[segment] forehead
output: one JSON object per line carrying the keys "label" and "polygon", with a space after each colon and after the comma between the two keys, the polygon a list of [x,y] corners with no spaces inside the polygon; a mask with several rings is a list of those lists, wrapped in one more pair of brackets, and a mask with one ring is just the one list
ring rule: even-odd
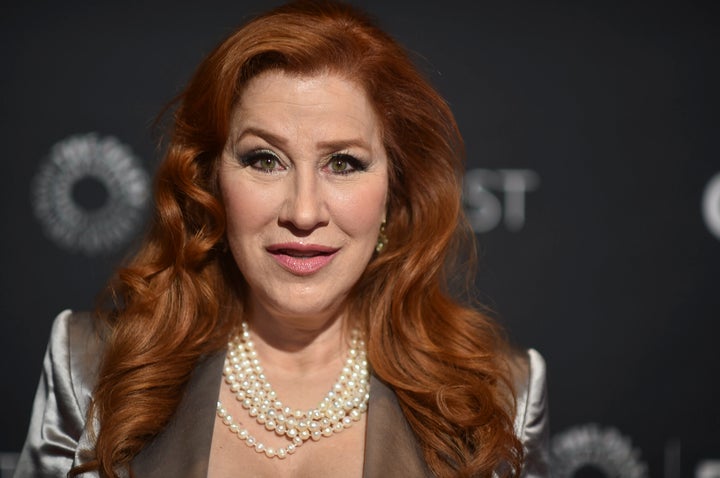
{"label": "forehead", "polygon": [[380,125],[372,104],[361,86],[336,73],[322,73],[310,75],[300,75],[288,73],[278,70],[271,70],[253,77],[245,86],[234,111],[233,118],[234,127],[251,123],[281,123],[272,125],[282,129],[284,121],[317,126],[325,124],[334,128],[350,128],[361,134],[379,134]]}

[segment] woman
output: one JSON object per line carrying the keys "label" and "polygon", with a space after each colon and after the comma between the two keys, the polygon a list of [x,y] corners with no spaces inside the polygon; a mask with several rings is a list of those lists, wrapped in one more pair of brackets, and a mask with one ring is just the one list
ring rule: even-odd
{"label": "woman", "polygon": [[297,1],[256,18],[225,40],[201,65],[180,99],[166,156],[157,174],[155,221],[140,250],[109,287],[112,305],[91,317],[66,311],[56,320],[18,476],[125,476],[130,469],[135,476],[318,476],[371,477],[542,476],[545,472],[545,434],[544,365],[537,352],[513,353],[490,318],[453,300],[446,287],[446,261],[465,231],[460,202],[462,142],[450,110],[409,61],[402,48],[354,9],[338,3]]}

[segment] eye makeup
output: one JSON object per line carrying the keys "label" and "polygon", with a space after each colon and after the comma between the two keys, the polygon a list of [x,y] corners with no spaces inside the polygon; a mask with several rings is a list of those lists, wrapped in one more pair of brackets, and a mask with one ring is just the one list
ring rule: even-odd
{"label": "eye makeup", "polygon": [[332,153],[326,167],[328,171],[334,174],[346,175],[355,172],[361,172],[367,170],[368,166],[365,162],[346,152]]}
{"label": "eye makeup", "polygon": [[266,173],[272,173],[279,170],[285,169],[278,155],[266,148],[252,150],[247,153],[240,155],[238,159],[241,164],[245,167],[251,167],[256,170]]}
{"label": "eye makeup", "polygon": [[[267,173],[271,173],[282,170],[287,169],[279,155],[267,148],[260,148],[256,149],[252,149],[246,153],[237,155],[239,163],[244,167],[250,167],[261,172]],[[348,175],[357,172],[362,172],[367,170],[369,166],[368,161],[360,159],[354,155],[347,152],[331,153],[322,168],[325,171],[334,175]]]}

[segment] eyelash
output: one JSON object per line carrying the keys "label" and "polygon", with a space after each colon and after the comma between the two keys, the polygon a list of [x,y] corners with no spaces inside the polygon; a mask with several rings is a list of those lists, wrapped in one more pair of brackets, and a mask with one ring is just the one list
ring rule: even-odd
{"label": "eyelash", "polygon": [[[271,151],[266,149],[258,149],[250,152],[240,157],[240,161],[244,167],[251,167],[256,170],[268,174],[272,174],[276,172],[278,166],[282,166],[279,157]],[[257,163],[264,159],[270,159],[275,161],[276,167],[270,170],[258,166]]]}
{"label": "eyelash", "polygon": [[344,161],[352,169],[340,171],[331,171],[333,174],[346,175],[356,172],[361,172],[366,170],[367,166],[364,162],[357,158],[347,153],[335,153],[331,155],[330,159],[327,164],[327,167],[330,168],[333,163],[337,161]]}
{"label": "eyelash", "polygon": [[[273,151],[266,149],[258,149],[241,156],[239,160],[244,167],[251,167],[260,172],[267,174],[274,174],[278,169],[276,168],[284,169],[279,157]],[[357,172],[361,172],[366,170],[367,166],[363,161],[348,153],[333,153],[327,162],[326,166],[331,174],[344,176]],[[343,161],[350,169],[339,171],[332,171],[332,164],[337,161]],[[267,169],[257,165],[258,162],[265,159],[269,159],[275,161],[275,166],[271,169]]]}

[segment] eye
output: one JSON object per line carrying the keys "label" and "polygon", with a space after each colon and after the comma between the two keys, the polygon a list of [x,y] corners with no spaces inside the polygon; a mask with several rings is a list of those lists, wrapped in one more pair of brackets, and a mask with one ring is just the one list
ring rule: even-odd
{"label": "eye", "polygon": [[331,156],[327,166],[331,173],[343,175],[358,171],[362,171],[366,169],[365,165],[360,160],[349,154],[343,153],[336,153]]}
{"label": "eye", "polygon": [[251,167],[254,169],[264,173],[272,173],[284,169],[278,156],[270,150],[263,149],[253,151],[241,157],[240,159],[243,165]]}

